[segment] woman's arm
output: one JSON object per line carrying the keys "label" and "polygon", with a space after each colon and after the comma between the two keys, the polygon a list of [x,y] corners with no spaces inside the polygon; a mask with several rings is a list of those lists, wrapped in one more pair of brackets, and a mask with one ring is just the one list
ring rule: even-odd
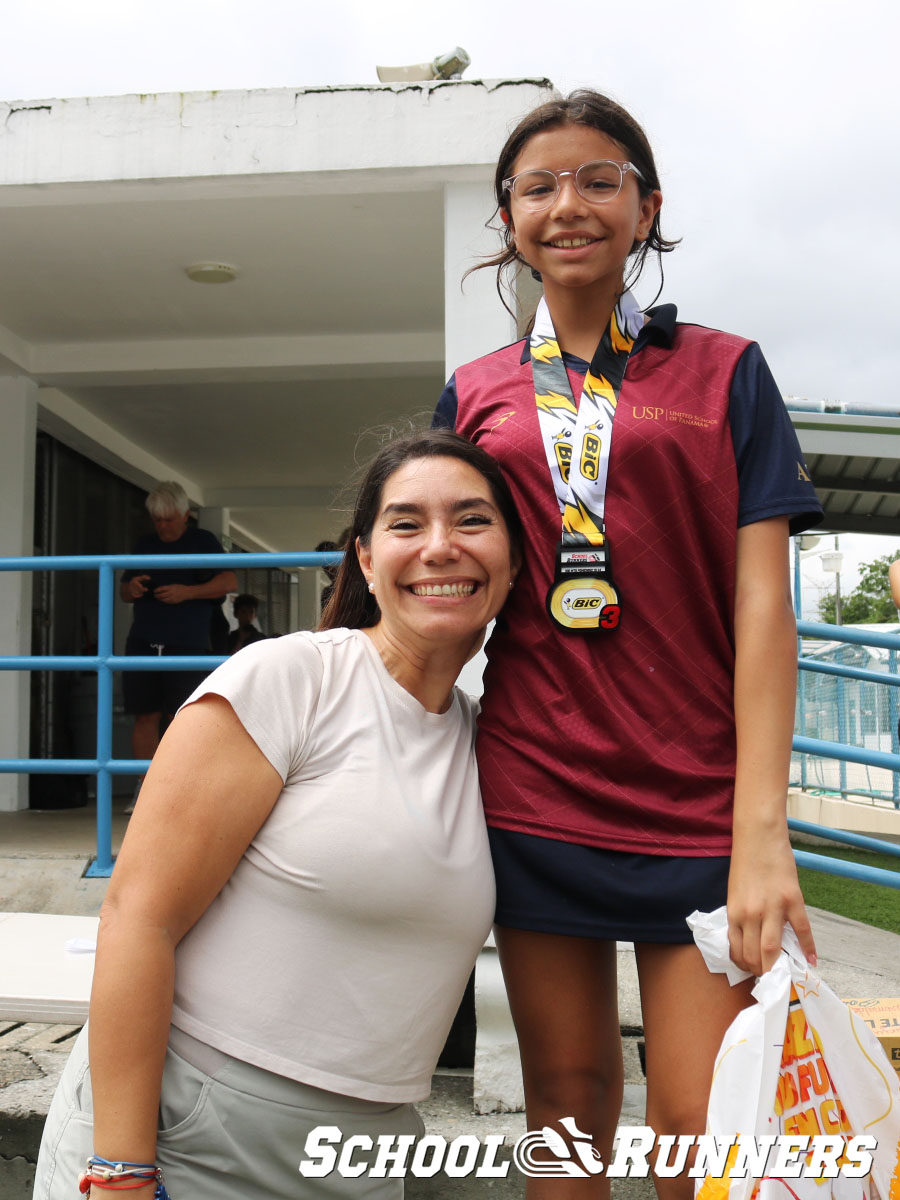
{"label": "woman's arm", "polygon": [[[171,1016],[175,947],[207,908],[233,872],[249,842],[270,813],[282,789],[282,781],[223,698],[209,694],[179,713],[162,740],[146,777],[102,908],[90,1012],[90,1054],[94,1109],[94,1151],[105,1159],[154,1162],[160,1086]],[[152,1196],[152,1186],[128,1192],[134,1200]]]}
{"label": "woman's arm", "polygon": [[775,518],[741,527],[738,531],[734,629],[736,650],[734,696],[737,748],[732,857],[728,895],[728,913],[732,959],[740,966],[758,975],[771,967],[779,954],[784,922],[790,922],[808,959],[815,962],[815,947],[799,885],[786,822],[786,799],[796,698],[797,638],[789,588],[788,519]]}

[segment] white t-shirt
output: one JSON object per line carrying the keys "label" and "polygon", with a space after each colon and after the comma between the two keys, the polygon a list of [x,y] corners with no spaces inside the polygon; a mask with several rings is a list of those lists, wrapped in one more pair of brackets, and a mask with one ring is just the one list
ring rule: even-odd
{"label": "white t-shirt", "polygon": [[173,1024],[188,1034],[243,1061],[326,1090],[371,1100],[405,1102],[427,1096],[436,1062],[474,962],[494,918],[494,883],[473,750],[475,702],[457,689],[447,713],[431,714],[392,678],[367,634],[342,628],[320,633],[300,633],[248,645],[211,674],[187,703],[211,692],[224,697],[285,784],[278,800],[224,888],[177,949]]}

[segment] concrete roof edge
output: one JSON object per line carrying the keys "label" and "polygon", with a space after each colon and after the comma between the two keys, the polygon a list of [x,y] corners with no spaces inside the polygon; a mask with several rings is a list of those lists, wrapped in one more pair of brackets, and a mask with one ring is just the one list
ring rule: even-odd
{"label": "concrete roof edge", "polygon": [[555,85],[548,77],[517,77],[513,78],[410,81],[391,83],[380,82],[332,85],[284,85],[275,87],[216,89],[194,89],[179,91],[139,93],[131,92],[85,96],[27,97],[0,99],[0,114],[5,109],[15,112],[26,110],[36,110],[50,105],[72,103],[88,103],[135,98],[142,102],[169,97],[209,97],[269,95],[280,92],[297,97],[304,95],[355,92],[381,92],[434,91],[448,88],[483,87],[490,91],[513,86],[527,86],[556,91]]}

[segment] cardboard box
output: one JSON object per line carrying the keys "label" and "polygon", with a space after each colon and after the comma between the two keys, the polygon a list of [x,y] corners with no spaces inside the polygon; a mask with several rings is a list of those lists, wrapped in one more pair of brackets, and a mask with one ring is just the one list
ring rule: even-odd
{"label": "cardboard box", "polygon": [[848,999],[843,1001],[865,1021],[878,1038],[895,1070],[900,1074],[900,997],[893,998],[861,999]]}

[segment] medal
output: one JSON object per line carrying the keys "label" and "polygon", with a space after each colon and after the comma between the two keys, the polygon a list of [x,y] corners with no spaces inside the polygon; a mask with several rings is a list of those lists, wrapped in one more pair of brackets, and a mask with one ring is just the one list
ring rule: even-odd
{"label": "medal", "polygon": [[575,632],[597,630],[612,630],[618,627],[621,611],[619,596],[607,569],[605,552],[599,547],[577,548],[561,543],[557,551],[555,580],[547,595],[547,610],[554,621],[566,632]]}
{"label": "medal", "polygon": [[631,294],[625,291],[616,306],[585,377],[580,403],[576,406],[546,301],[540,300],[530,341],[536,405],[546,457],[562,517],[562,540],[557,549],[554,580],[547,596],[547,610],[552,620],[566,632],[610,631],[619,627],[622,609],[620,597],[609,572],[609,550],[604,517],[613,421],[628,356],[644,320]]}

